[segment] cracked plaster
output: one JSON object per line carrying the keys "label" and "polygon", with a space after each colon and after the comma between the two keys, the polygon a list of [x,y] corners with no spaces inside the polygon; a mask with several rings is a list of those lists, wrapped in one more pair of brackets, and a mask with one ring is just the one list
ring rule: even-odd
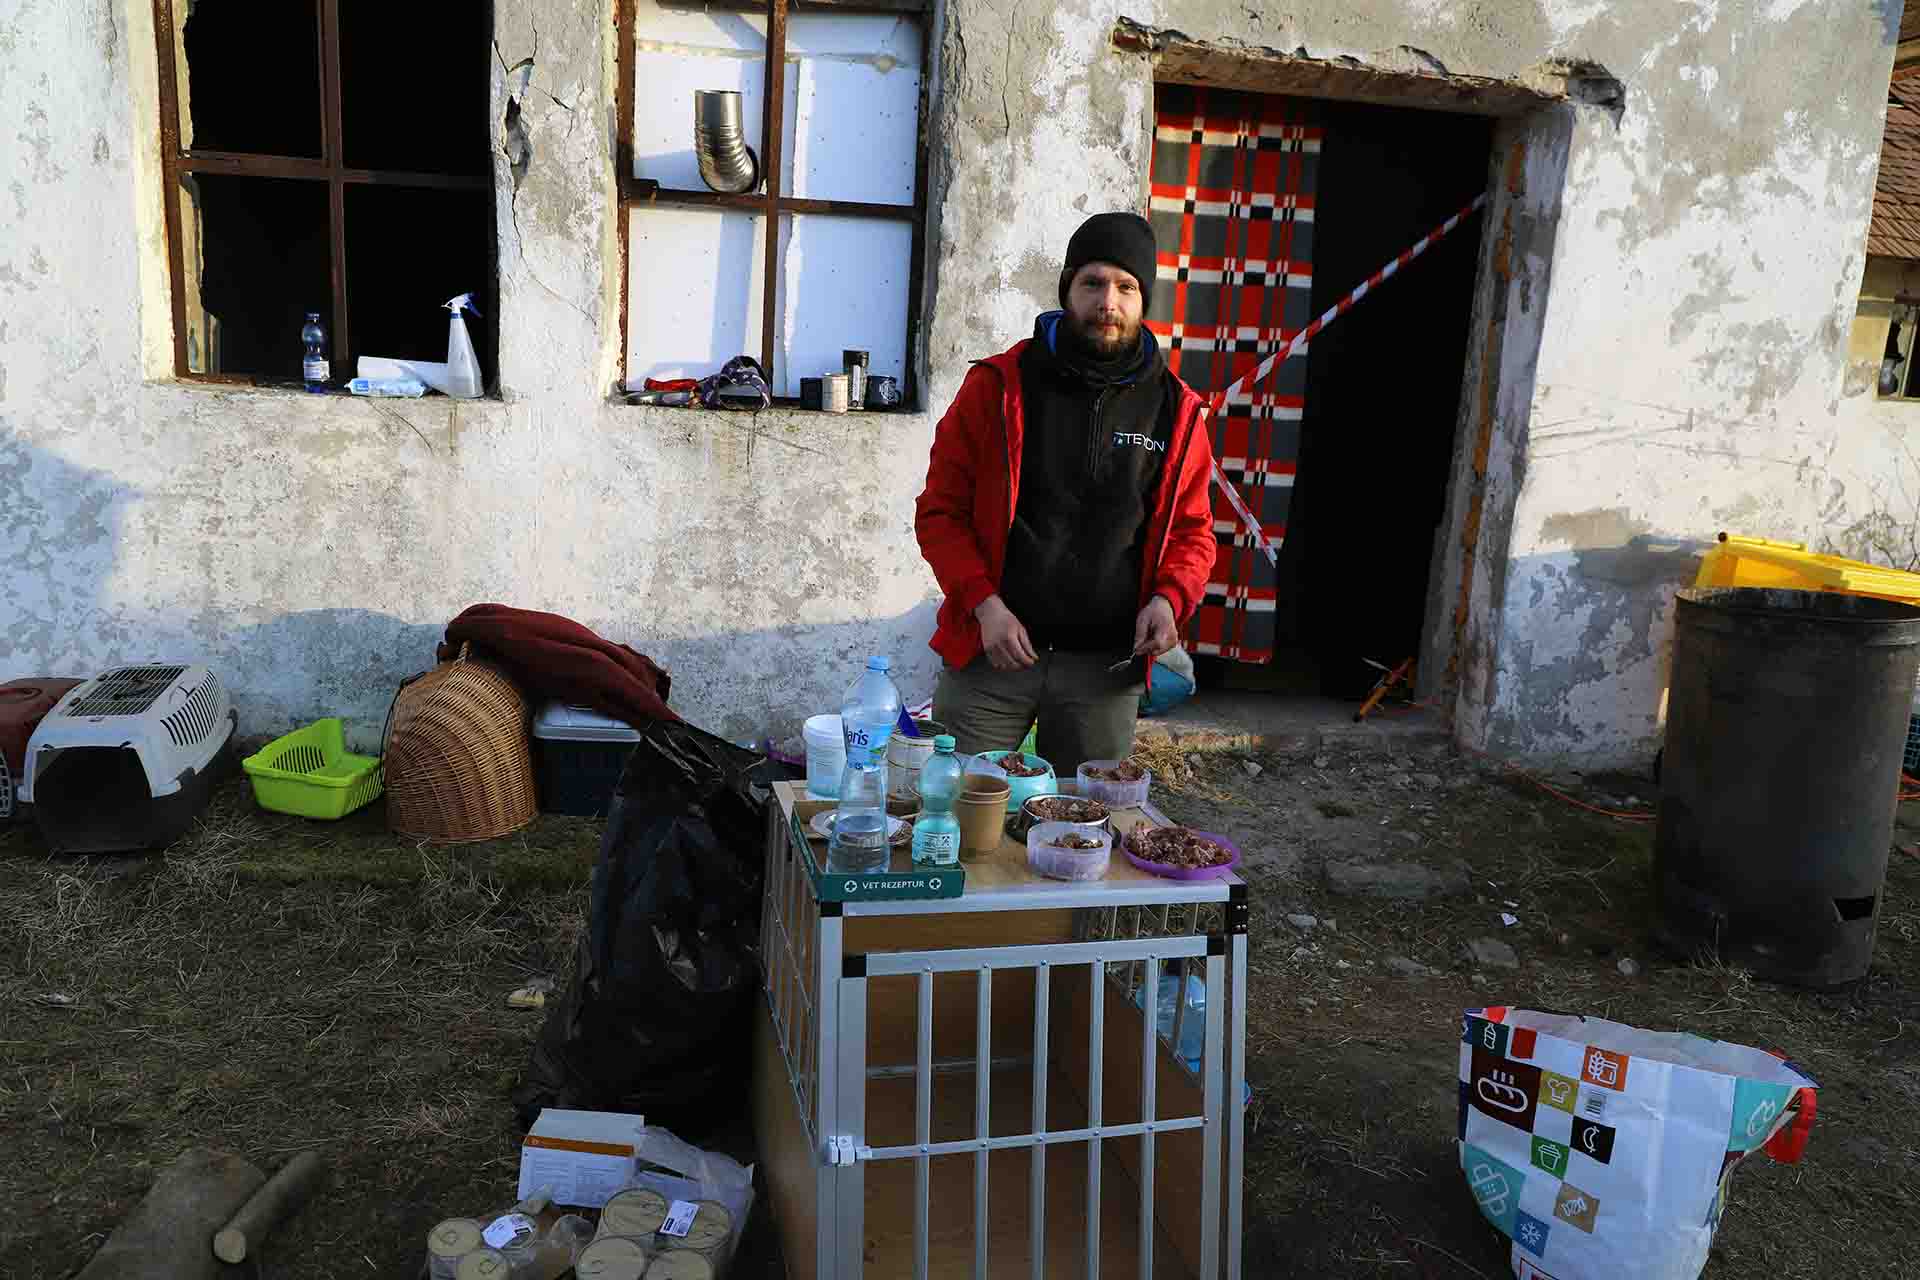
{"label": "cracked plaster", "polygon": [[[464,604],[490,599],[558,610],[655,655],[675,670],[675,703],[691,718],[738,737],[830,705],[864,653],[892,652],[913,695],[929,691],[932,589],[909,534],[932,418],[697,415],[609,406],[617,361],[611,156],[613,33],[597,0],[495,0],[495,83],[484,121],[497,159],[501,399],[384,404],[169,384],[147,6],[143,0],[90,0],[78,22],[51,0],[23,0],[0,14],[0,52],[29,73],[0,80],[0,112],[16,142],[0,283],[0,548],[17,571],[0,584],[0,677],[163,656],[209,659],[234,688],[248,732],[269,733],[316,714],[347,714],[362,740],[375,731],[395,679],[427,663],[438,627]],[[1309,0],[1284,12],[1220,0],[1072,0],[1040,10],[1002,0],[941,0],[934,54],[926,380],[937,413],[974,359],[1023,336],[1052,296],[1057,256],[1081,216],[1142,203],[1152,106],[1149,59],[1111,47],[1114,20],[1411,72],[1514,79],[1555,58],[1601,63],[1627,91],[1618,112],[1551,108],[1528,126],[1504,125],[1494,173],[1521,154],[1536,186],[1501,198],[1487,249],[1503,327],[1470,372],[1450,539],[1475,530],[1471,564],[1442,556],[1435,618],[1460,618],[1457,722],[1465,740],[1536,759],[1623,760],[1651,745],[1676,562],[1661,557],[1733,519],[1771,536],[1810,536],[1871,514],[1870,477],[1891,475],[1904,424],[1848,432],[1858,397],[1841,398],[1887,69],[1899,5],[1775,0],[1763,9],[1697,0]]]}

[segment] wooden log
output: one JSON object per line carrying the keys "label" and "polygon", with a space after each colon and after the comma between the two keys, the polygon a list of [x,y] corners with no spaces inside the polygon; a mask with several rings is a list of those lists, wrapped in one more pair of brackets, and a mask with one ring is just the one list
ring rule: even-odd
{"label": "wooden log", "polygon": [[81,1270],[75,1280],[221,1280],[230,1273],[207,1247],[208,1236],[226,1222],[266,1180],[260,1170],[236,1155],[196,1148],[188,1150],[160,1173],[148,1193]]}
{"label": "wooden log", "polygon": [[297,1154],[253,1194],[225,1226],[214,1235],[212,1245],[215,1255],[225,1263],[238,1264],[255,1252],[274,1227],[298,1210],[312,1194],[324,1177],[324,1168],[316,1151],[308,1150]]}

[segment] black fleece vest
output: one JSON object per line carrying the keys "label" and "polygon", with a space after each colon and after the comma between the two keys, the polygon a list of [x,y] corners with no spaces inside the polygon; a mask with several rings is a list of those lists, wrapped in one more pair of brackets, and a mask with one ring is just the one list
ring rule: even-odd
{"label": "black fleece vest", "polygon": [[1020,486],[999,593],[1038,647],[1111,653],[1116,660],[1131,650],[1140,594],[1146,527],[1172,438],[1172,407],[1165,361],[1157,354],[1134,382],[1097,388],[1069,370],[1037,336],[1020,357],[1024,426]]}

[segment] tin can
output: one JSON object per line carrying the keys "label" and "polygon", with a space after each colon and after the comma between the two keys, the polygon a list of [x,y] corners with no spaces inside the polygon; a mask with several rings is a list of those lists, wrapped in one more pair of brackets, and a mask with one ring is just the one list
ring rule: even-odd
{"label": "tin can", "polygon": [[649,1266],[645,1274],[645,1280],[714,1280],[718,1273],[715,1264],[702,1254],[688,1250],[678,1250],[659,1254]]}
{"label": "tin can", "polygon": [[665,1220],[670,1207],[664,1195],[648,1188],[636,1187],[618,1193],[609,1199],[603,1207],[596,1237],[617,1236],[643,1238],[651,1236]]}
{"label": "tin can", "polygon": [[437,1224],[426,1238],[430,1280],[456,1280],[458,1264],[463,1257],[483,1247],[482,1227],[478,1221],[470,1219],[449,1219]]}
{"label": "tin can", "polygon": [[511,1280],[514,1268],[507,1256],[497,1249],[483,1247],[462,1257],[455,1272],[455,1280]]}
{"label": "tin can", "polygon": [[640,1241],[624,1236],[602,1236],[586,1247],[575,1262],[574,1273],[583,1280],[639,1280],[647,1273],[650,1255]]}
{"label": "tin can", "polygon": [[663,1252],[688,1251],[701,1255],[717,1266],[732,1236],[733,1220],[730,1210],[718,1201],[702,1200],[695,1202],[697,1208],[695,1216],[686,1236],[678,1237],[663,1235],[657,1237],[657,1243]]}
{"label": "tin can", "polygon": [[849,383],[848,396],[849,408],[854,411],[862,411],[865,405],[867,374],[870,364],[870,352],[858,349],[844,349],[843,354],[843,367]]}
{"label": "tin can", "polygon": [[822,377],[823,402],[822,407],[828,413],[845,413],[849,411],[849,377],[845,374],[829,374]]}

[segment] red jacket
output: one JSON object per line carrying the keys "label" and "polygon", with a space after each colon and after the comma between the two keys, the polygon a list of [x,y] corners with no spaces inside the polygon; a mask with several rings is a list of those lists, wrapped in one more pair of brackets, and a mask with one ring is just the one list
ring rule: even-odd
{"label": "red jacket", "polygon": [[[1023,397],[1019,361],[1027,340],[1006,352],[975,364],[935,432],[925,489],[917,500],[915,529],[921,551],[945,594],[930,646],[953,668],[964,668],[984,651],[974,609],[997,590],[1018,498],[1024,431]],[[1180,628],[1191,618],[1203,595],[1217,553],[1210,496],[1211,445],[1199,422],[1205,401],[1175,377],[1178,395],[1169,450],[1149,518],[1140,592],[1141,607],[1156,593],[1167,597]]]}

